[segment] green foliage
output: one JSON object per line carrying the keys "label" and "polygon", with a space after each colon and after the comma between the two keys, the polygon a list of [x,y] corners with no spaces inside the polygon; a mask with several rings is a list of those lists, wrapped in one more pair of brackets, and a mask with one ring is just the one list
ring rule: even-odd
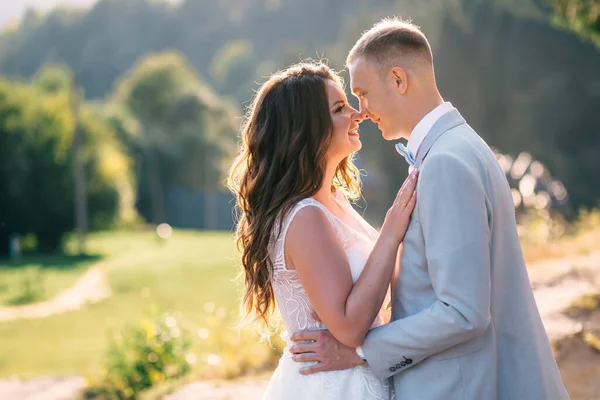
{"label": "green foliage", "polygon": [[33,77],[32,84],[43,92],[51,94],[62,93],[71,93],[74,89],[74,80],[73,75],[67,66],[49,63],[47,64]]}
{"label": "green foliage", "polygon": [[60,251],[63,235],[73,227],[73,179],[72,146],[75,129],[81,129],[83,138],[84,167],[87,178],[87,194],[89,214],[92,228],[107,228],[123,221],[135,220],[134,201],[134,189],[132,185],[131,163],[123,150],[113,126],[102,114],[98,106],[82,104],[81,95],[73,89],[72,73],[65,67],[51,64],[39,71],[31,85],[0,79],[0,176],[0,216],[6,227],[0,231],[0,253],[6,253],[9,233],[36,234],[39,251]]}
{"label": "green foliage", "polygon": [[[552,175],[563,182],[575,207],[595,206],[600,195],[600,186],[595,184],[600,144],[595,128],[598,124],[596,83],[599,58],[598,49],[544,20],[551,3],[556,11],[555,21],[593,39],[598,31],[598,1],[586,0],[514,0],[430,2],[411,2],[404,0],[371,3],[358,1],[285,0],[264,2],[258,0],[203,2],[188,0],[174,3],[145,0],[101,0],[87,11],[55,10],[44,16],[29,13],[18,27],[0,34],[0,72],[10,75],[33,76],[48,60],[57,63],[35,79],[36,85],[49,93],[65,85],[59,65],[68,65],[89,98],[100,99],[108,95],[113,101],[110,122],[129,157],[133,158],[137,207],[145,217],[154,222],[166,219],[163,202],[173,186],[196,190],[221,188],[223,173],[235,147],[236,118],[240,113],[207,88],[214,87],[220,94],[234,97],[237,105],[247,101],[265,76],[303,57],[328,58],[335,69],[343,68],[346,53],[362,32],[382,16],[396,14],[413,18],[424,30],[432,44],[436,62],[436,77],[444,98],[451,101],[488,143],[511,155],[527,150],[551,170]],[[364,166],[378,175],[381,185],[372,191],[367,212],[379,223],[404,177],[405,166],[375,128],[364,123]]]}
{"label": "green foliage", "polygon": [[4,288],[4,290],[10,289],[12,293],[11,297],[10,297],[5,300],[5,304],[10,305],[19,305],[31,303],[39,301],[45,297],[44,288],[44,283],[42,275],[38,267],[35,266],[24,269],[20,275],[20,280],[16,282],[12,282],[10,288]]}
{"label": "green foliage", "polygon": [[[152,54],[141,60],[117,83],[111,102],[122,107],[126,114],[137,120],[136,134],[127,135],[126,143],[130,146],[129,153],[134,154],[138,172],[138,204],[143,215],[157,223],[165,221],[164,201],[168,188],[178,186],[196,189],[211,189],[220,186],[228,161],[235,150],[235,137],[236,129],[233,118],[235,111],[218,97],[195,73],[192,68],[180,54],[175,52]],[[124,134],[126,115],[112,119]]]}
{"label": "green foliage", "polygon": [[161,122],[165,124],[177,122],[172,120],[172,105],[182,93],[194,88],[196,78],[192,69],[179,53],[172,52],[158,54],[150,54],[136,64],[118,81],[113,99],[118,103],[126,105],[130,112],[141,121]]}
{"label": "green foliage", "polygon": [[73,191],[71,161],[69,152],[74,130],[74,119],[71,111],[69,95],[65,92],[45,93],[20,83],[10,83],[5,80],[0,80],[0,168],[2,172],[0,180],[0,213],[4,214],[1,219],[6,222],[7,232],[36,233],[40,250],[51,251],[59,249],[63,234],[73,226],[72,203]]}
{"label": "green foliage", "polygon": [[[48,254],[35,254],[25,251],[23,258],[20,263],[16,263],[0,259],[0,306],[4,305],[25,304],[49,300],[73,285],[89,267],[93,263],[98,261],[101,256],[79,256],[72,253]],[[31,246],[34,250],[37,246]]]}
{"label": "green foliage", "polygon": [[209,75],[215,83],[216,89],[224,95],[233,97],[237,99],[247,99],[250,95],[248,83],[252,78],[258,78],[257,71],[260,62],[255,58],[256,56],[253,43],[248,40],[233,40],[226,43],[215,55],[209,66]]}
{"label": "green foliage", "polygon": [[600,48],[600,3],[596,0],[550,0],[554,11],[553,18],[553,22],[559,26],[572,30],[581,36],[594,42],[597,47]]}
{"label": "green foliage", "polygon": [[90,212],[90,227],[95,230],[111,228],[117,226],[128,226],[135,222],[137,218],[135,207],[135,192],[134,179],[132,171],[133,163],[125,152],[112,123],[105,115],[104,106],[100,104],[88,104],[81,108],[80,117],[80,128],[83,132],[84,148],[84,166],[88,179],[86,185],[88,207]]}
{"label": "green foliage", "polygon": [[218,51],[213,60],[210,67],[210,76],[217,82],[223,83],[230,79],[233,74],[241,72],[236,70],[237,67],[245,61],[252,57],[253,51],[253,46],[251,42],[247,40],[235,40],[227,43]]}
{"label": "green foliage", "polygon": [[141,392],[169,380],[182,377],[190,371],[189,350],[191,345],[188,332],[183,329],[174,316],[167,314],[160,317],[151,319],[144,319],[135,325],[116,334],[111,343],[107,352],[105,362],[105,371],[103,379],[97,383],[92,383],[88,391],[88,397],[99,397],[103,399],[117,399],[121,400],[137,398]]}

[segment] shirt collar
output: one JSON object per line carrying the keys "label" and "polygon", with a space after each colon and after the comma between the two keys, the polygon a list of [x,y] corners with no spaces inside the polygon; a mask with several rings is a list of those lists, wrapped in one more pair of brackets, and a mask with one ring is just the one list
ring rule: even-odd
{"label": "shirt collar", "polygon": [[420,146],[426,136],[438,119],[448,112],[454,109],[454,108],[450,102],[443,102],[423,117],[419,123],[415,126],[410,135],[407,145],[408,150],[410,150],[412,154],[416,156]]}

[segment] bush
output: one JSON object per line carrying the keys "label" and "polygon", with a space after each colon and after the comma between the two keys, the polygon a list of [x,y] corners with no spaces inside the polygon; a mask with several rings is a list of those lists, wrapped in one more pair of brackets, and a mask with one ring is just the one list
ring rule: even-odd
{"label": "bush", "polygon": [[151,319],[144,319],[135,326],[127,329],[113,339],[106,356],[104,377],[100,382],[92,383],[86,394],[88,398],[119,399],[136,399],[141,392],[158,384],[182,377],[191,370],[189,351],[191,344],[189,334],[181,328],[176,319],[171,315],[167,314],[159,318]]}
{"label": "bush", "polygon": [[277,334],[278,326],[274,326],[270,335],[260,337],[251,327],[239,328],[226,309],[209,302],[203,306],[206,314],[202,316],[200,325],[176,319],[171,313],[158,318],[145,319],[114,337],[106,355],[104,376],[97,380],[92,380],[86,392],[86,398],[116,399],[122,400],[139,398],[140,395],[148,396],[154,393],[168,393],[185,381],[196,379],[231,379],[273,370],[277,365],[282,353],[285,343]]}

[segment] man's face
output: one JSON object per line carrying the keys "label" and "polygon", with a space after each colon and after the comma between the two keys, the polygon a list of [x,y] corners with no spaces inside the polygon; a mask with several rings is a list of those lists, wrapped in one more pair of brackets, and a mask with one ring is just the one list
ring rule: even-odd
{"label": "man's face", "polygon": [[402,112],[402,96],[398,91],[391,76],[390,76],[372,61],[367,60],[363,57],[357,57],[349,66],[350,80],[352,93],[359,99],[360,108],[360,112],[363,118],[368,118],[378,125],[385,140],[395,140],[407,136],[403,129]]}

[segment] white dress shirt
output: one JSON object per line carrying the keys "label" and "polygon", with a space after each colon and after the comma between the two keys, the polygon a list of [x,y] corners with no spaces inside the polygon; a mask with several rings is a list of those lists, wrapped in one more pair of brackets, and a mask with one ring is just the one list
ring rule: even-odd
{"label": "white dress shirt", "polygon": [[406,147],[411,151],[415,159],[419,148],[424,139],[435,123],[446,113],[454,109],[453,105],[449,102],[444,102],[425,115],[421,120],[414,128],[411,133]]}

